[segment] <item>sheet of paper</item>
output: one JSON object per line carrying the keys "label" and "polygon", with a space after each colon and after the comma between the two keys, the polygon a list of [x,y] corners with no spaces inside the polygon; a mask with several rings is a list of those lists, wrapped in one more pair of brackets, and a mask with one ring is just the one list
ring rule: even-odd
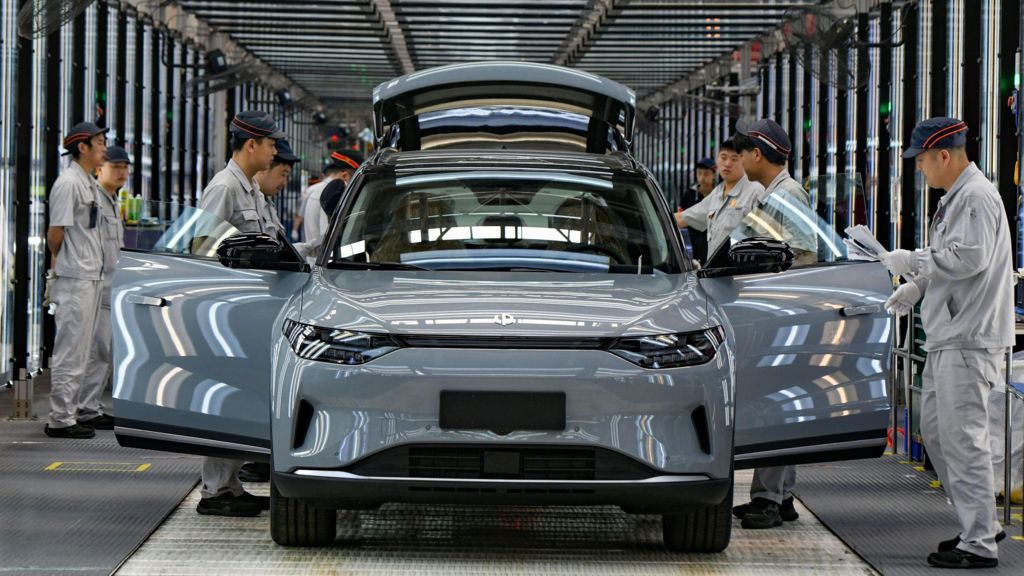
{"label": "sheet of paper", "polygon": [[[844,229],[848,239],[855,243],[854,245],[858,247],[858,252],[867,257],[877,260],[889,252],[879,243],[869,228],[863,225],[857,225]],[[847,246],[850,246],[850,242],[846,242]]]}

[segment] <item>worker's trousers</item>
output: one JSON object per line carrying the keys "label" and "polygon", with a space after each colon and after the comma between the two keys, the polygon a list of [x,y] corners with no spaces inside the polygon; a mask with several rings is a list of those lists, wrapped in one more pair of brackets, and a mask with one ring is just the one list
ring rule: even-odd
{"label": "worker's trousers", "polygon": [[781,504],[783,500],[792,497],[792,491],[796,483],[796,466],[778,466],[778,467],[756,468],[750,490],[751,499],[762,498]]}
{"label": "worker's trousers", "polygon": [[210,498],[227,495],[240,496],[244,490],[238,477],[238,473],[244,462],[240,460],[209,457],[203,459],[201,498]]}
{"label": "worker's trousers", "polygon": [[924,368],[921,407],[921,429],[927,452],[947,495],[955,508],[960,524],[959,549],[989,558],[997,557],[996,534],[1001,529],[996,519],[993,473],[987,409],[991,390],[1001,381],[1000,367],[1006,351],[999,349],[954,349],[929,352]]}
{"label": "worker's trousers", "polygon": [[83,280],[65,277],[57,277],[51,289],[51,299],[56,305],[55,318],[56,330],[54,342],[51,375],[50,411],[48,424],[52,428],[65,428],[77,423],[79,390],[83,383],[87,367],[97,317],[99,313],[102,285],[102,280]]}
{"label": "worker's trousers", "polygon": [[86,420],[98,417],[105,412],[102,400],[103,391],[110,379],[111,374],[112,352],[111,317],[111,294],[112,274],[109,278],[104,280],[101,292],[99,314],[97,318],[88,361],[83,381],[77,396],[78,413],[79,419]]}

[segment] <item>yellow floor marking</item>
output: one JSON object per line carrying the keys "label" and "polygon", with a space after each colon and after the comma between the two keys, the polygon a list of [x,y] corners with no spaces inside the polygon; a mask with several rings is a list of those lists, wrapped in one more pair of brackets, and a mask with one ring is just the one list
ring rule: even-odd
{"label": "yellow floor marking", "polygon": [[915,470],[919,472],[925,472],[925,467],[921,466],[914,466]]}
{"label": "yellow floor marking", "polygon": [[940,481],[936,480],[934,480],[930,482],[930,486],[933,488],[938,488],[941,486]]}
{"label": "yellow floor marking", "polygon": [[54,462],[45,468],[46,471],[75,472],[144,472],[151,468],[152,464],[148,463],[139,464],[137,463],[115,462]]}
{"label": "yellow floor marking", "polygon": [[1014,536],[1010,539],[1021,541],[1024,541],[1024,536]]}

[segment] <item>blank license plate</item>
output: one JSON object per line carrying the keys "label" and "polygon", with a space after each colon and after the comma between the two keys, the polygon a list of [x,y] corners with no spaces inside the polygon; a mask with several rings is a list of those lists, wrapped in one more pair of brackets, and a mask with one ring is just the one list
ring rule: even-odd
{"label": "blank license plate", "polygon": [[561,431],[565,429],[565,392],[508,392],[442,391],[440,398],[440,428],[446,429],[490,430],[503,435],[515,431]]}

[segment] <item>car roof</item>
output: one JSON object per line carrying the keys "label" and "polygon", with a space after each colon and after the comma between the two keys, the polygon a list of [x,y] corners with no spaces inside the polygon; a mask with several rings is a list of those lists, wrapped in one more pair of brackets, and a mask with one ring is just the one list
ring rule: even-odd
{"label": "car roof", "polygon": [[459,149],[399,152],[385,151],[371,159],[366,169],[391,168],[406,175],[473,170],[538,170],[578,173],[583,173],[593,176],[611,177],[615,175],[641,175],[645,172],[632,157],[624,153],[602,154],[525,150],[512,150],[506,151],[490,149],[472,150]]}

